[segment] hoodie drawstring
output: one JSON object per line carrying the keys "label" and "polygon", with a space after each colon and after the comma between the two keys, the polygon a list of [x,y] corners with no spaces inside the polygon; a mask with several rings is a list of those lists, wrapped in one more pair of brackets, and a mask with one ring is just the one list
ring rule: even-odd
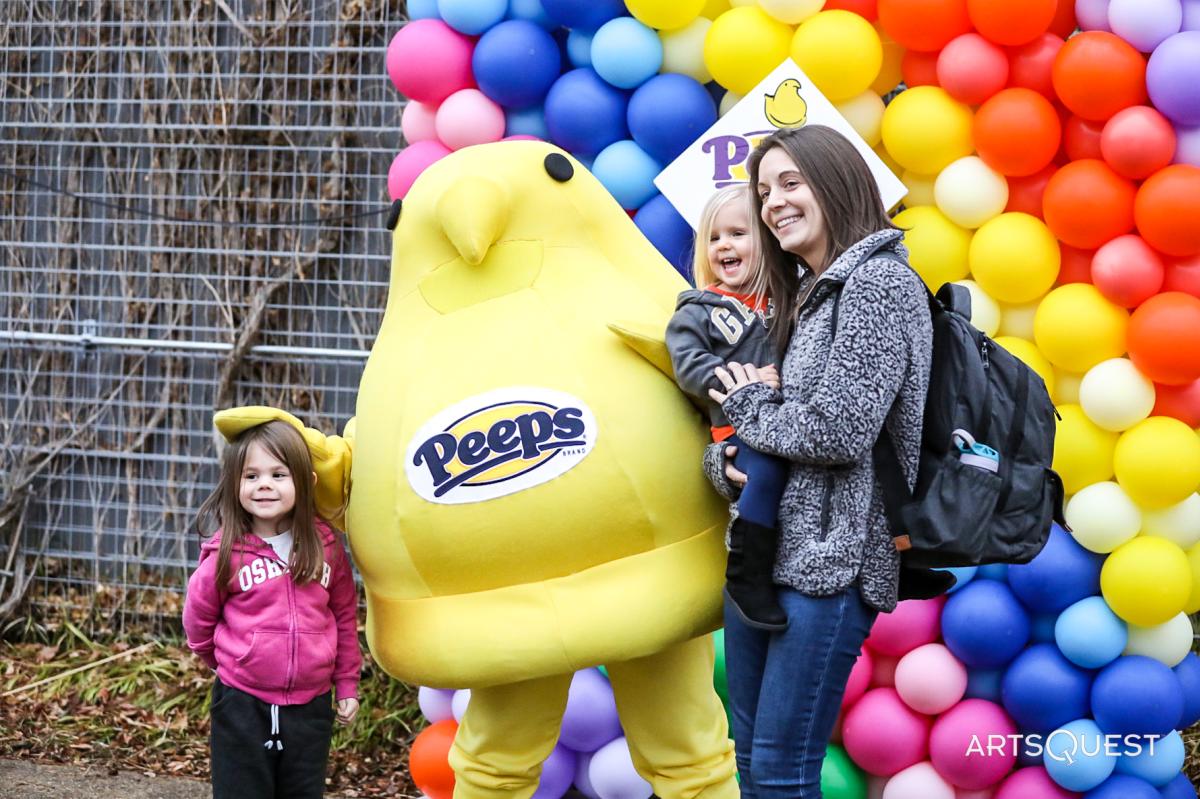
{"label": "hoodie drawstring", "polygon": [[264,743],[264,747],[268,749],[274,748],[279,751],[283,751],[283,744],[280,738],[279,717],[279,706],[276,704],[271,704],[271,727],[269,739]]}

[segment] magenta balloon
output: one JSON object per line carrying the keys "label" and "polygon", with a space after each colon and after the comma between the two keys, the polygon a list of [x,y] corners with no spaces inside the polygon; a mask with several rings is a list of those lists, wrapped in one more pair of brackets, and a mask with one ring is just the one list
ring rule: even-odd
{"label": "magenta balloon", "polygon": [[394,159],[389,169],[387,182],[389,194],[392,200],[401,199],[405,196],[419,175],[430,165],[450,153],[449,148],[435,140],[427,140],[414,143],[402,150]]}
{"label": "magenta balloon", "polygon": [[1108,11],[1108,19],[1111,30],[1141,52],[1149,53],[1170,36],[1180,31],[1183,12],[1180,0],[1111,0]]}
{"label": "magenta balloon", "polygon": [[878,688],[867,692],[845,715],[842,728],[843,745],[850,756],[863,770],[878,776],[890,776],[927,758],[930,718],[907,707],[893,688]]}
{"label": "magenta balloon", "polygon": [[474,85],[472,69],[473,40],[435,19],[420,19],[408,23],[395,34],[388,45],[385,58],[386,69],[395,87],[406,97],[435,105],[454,92]]}
{"label": "magenta balloon", "polygon": [[1177,125],[1190,126],[1200,125],[1200,31],[1185,31],[1169,37],[1152,53],[1147,67],[1146,80],[1149,96],[1156,108]]}
{"label": "magenta balloon", "polygon": [[1017,752],[1012,740],[1006,738],[1003,746],[989,747],[989,740],[994,743],[1002,740],[990,736],[1011,736],[1017,732],[1015,724],[1000,706],[982,699],[966,699],[941,715],[933,725],[930,736],[930,759],[940,774],[957,787],[970,790],[980,790],[996,784],[1011,771],[1016,762]]}
{"label": "magenta balloon", "polygon": [[608,681],[595,669],[587,669],[575,673],[570,687],[566,709],[563,716],[560,737],[561,743],[579,752],[592,752],[621,735],[621,727],[612,690]]}
{"label": "magenta balloon", "polygon": [[843,709],[851,706],[861,698],[869,687],[874,666],[873,659],[870,650],[864,647],[861,651],[852,669],[848,678],[841,705]]}
{"label": "magenta balloon", "polygon": [[1015,772],[1002,783],[994,795],[993,799],[1078,799],[1080,794],[1068,791],[1055,783],[1042,766],[1021,769]]}
{"label": "magenta balloon", "polygon": [[891,613],[879,614],[871,629],[866,643],[877,652],[898,658],[918,646],[937,640],[940,630],[940,616],[944,598],[926,600],[907,600],[900,603]]}
{"label": "magenta balloon", "polygon": [[1085,31],[1094,30],[1109,31],[1108,12],[1109,0],[1076,0],[1075,5],[1076,18],[1080,28]]}

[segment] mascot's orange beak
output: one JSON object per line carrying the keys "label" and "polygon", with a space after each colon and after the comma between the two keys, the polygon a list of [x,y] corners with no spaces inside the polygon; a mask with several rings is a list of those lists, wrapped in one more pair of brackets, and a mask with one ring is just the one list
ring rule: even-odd
{"label": "mascot's orange beak", "polygon": [[444,233],[466,263],[473,265],[480,265],[507,225],[509,208],[509,198],[502,187],[486,177],[464,176],[455,181],[443,194],[436,204],[436,215]]}

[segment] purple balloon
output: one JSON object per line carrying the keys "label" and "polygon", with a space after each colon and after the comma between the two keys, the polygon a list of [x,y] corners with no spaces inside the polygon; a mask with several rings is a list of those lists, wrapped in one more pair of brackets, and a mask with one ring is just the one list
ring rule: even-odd
{"label": "purple balloon", "polygon": [[1180,0],[1111,0],[1108,10],[1108,19],[1111,30],[1141,52],[1149,53],[1169,37],[1179,32],[1182,24],[1183,12]]}
{"label": "purple balloon", "polygon": [[580,752],[592,752],[621,735],[621,727],[611,687],[607,680],[596,669],[588,669],[577,672],[573,677],[561,726],[560,743]]}
{"label": "purple balloon", "polygon": [[1200,167],[1200,127],[1184,127],[1178,126],[1174,129],[1177,137],[1177,145],[1175,154],[1173,158],[1173,163],[1180,164],[1189,164]]}
{"label": "purple balloon", "polygon": [[567,792],[575,777],[577,758],[576,753],[560,744],[555,746],[548,758],[544,761],[538,787],[531,799],[560,799]]}
{"label": "purple balloon", "polygon": [[591,783],[589,773],[590,763],[595,753],[578,753],[574,784],[575,789],[589,799],[600,799],[599,794],[595,790]]}
{"label": "purple balloon", "polygon": [[1200,30],[1200,0],[1182,0],[1182,30],[1186,31],[1191,30]]}
{"label": "purple balloon", "polygon": [[1076,0],[1075,7],[1076,19],[1081,29],[1085,31],[1093,30],[1110,31],[1108,15],[1109,0]]}
{"label": "purple balloon", "polygon": [[420,686],[418,693],[418,705],[426,719],[431,723],[453,718],[452,705],[453,690],[436,689],[424,686]]}
{"label": "purple balloon", "polygon": [[1178,126],[1200,126],[1200,31],[1186,31],[1171,36],[1155,49],[1148,63],[1146,77],[1148,93],[1155,107]]}

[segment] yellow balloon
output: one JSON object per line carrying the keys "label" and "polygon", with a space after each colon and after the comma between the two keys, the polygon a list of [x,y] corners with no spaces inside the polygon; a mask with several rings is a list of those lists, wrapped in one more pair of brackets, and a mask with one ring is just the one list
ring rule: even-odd
{"label": "yellow balloon", "polygon": [[682,27],[694,20],[701,12],[705,4],[705,0],[626,0],[625,5],[635,19],[652,28],[671,30]]}
{"label": "yellow balloon", "polygon": [[818,13],[802,22],[796,29],[790,48],[791,57],[804,71],[826,97],[836,103],[866,92],[878,76],[883,60],[882,45],[877,32],[864,18],[850,11],[836,9]]}
{"label": "yellow balloon", "polygon": [[1070,372],[1056,368],[1055,375],[1056,392],[1052,397],[1053,401],[1059,405],[1071,403],[1078,404],[1081,384],[1083,375],[1078,373]]}
{"label": "yellow balloon", "polygon": [[1200,612],[1200,544],[1196,544],[1186,551],[1192,578],[1192,587],[1184,611],[1189,614]]}
{"label": "yellow balloon", "polygon": [[704,41],[703,51],[705,64],[715,80],[725,88],[743,95],[752,89],[788,56],[792,33],[791,27],[772,18],[756,6],[745,6],[731,9],[718,17],[709,29]]}
{"label": "yellow balloon", "polygon": [[995,339],[995,343],[999,345],[1020,360],[1037,374],[1043,381],[1049,394],[1054,394],[1054,374],[1052,365],[1031,341],[1020,338],[1008,336],[1002,336]]}
{"label": "yellow balloon", "polygon": [[1039,300],[1022,305],[1001,305],[1001,316],[999,328],[999,334],[1034,340],[1034,323]]}
{"label": "yellow balloon", "polygon": [[825,0],[758,0],[758,4],[766,13],[782,22],[792,25],[798,24],[820,12]]}
{"label": "yellow balloon", "polygon": [[922,206],[935,206],[935,194],[934,189],[936,176],[919,174],[910,170],[905,170],[900,178],[908,190],[904,199],[907,207]]}
{"label": "yellow balloon", "polygon": [[907,208],[893,219],[896,225],[906,230],[904,241],[910,252],[910,263],[931,290],[935,292],[946,283],[961,280],[967,276],[967,257],[972,233],[955,225],[936,207],[919,205]]}
{"label": "yellow balloon", "polygon": [[877,22],[875,28],[880,37],[882,52],[882,63],[878,76],[872,84],[871,89],[876,93],[882,96],[887,94],[896,89],[902,79],[901,65],[905,49],[888,36]]}
{"label": "yellow balloon", "polygon": [[988,336],[995,336],[1000,322],[1001,314],[999,305],[975,282],[971,280],[959,280],[957,284],[967,288],[971,295],[971,324]]}
{"label": "yellow balloon", "polygon": [[1062,477],[1066,494],[1074,494],[1087,486],[1109,480],[1113,475],[1113,457],[1118,435],[1104,430],[1091,422],[1078,404],[1064,404],[1057,407],[1061,420],[1057,422],[1052,468]]}
{"label": "yellow balloon", "polygon": [[1072,283],[1053,289],[1038,306],[1034,322],[1034,339],[1042,353],[1058,368],[1082,374],[1101,361],[1121,356],[1126,352],[1126,336],[1129,319],[1129,312],[1108,302],[1092,284]]}
{"label": "yellow balloon", "polygon": [[1174,543],[1158,537],[1139,536],[1117,548],[1103,563],[1101,575],[1101,591],[1106,602],[1119,617],[1130,623],[1145,627],[1161,624],[1183,611],[1190,598],[1193,587],[1192,570],[1185,552]]}
{"label": "yellow balloon", "polygon": [[1114,455],[1114,468],[1118,483],[1138,504],[1148,508],[1161,508],[1181,502],[1200,487],[1200,438],[1184,423],[1171,417],[1155,416],[1140,422],[1121,434]]}
{"label": "yellow balloon", "polygon": [[873,91],[867,90],[849,99],[837,104],[836,108],[860,136],[866,141],[869,146],[874,147],[881,142],[881,132],[882,120],[885,107],[881,97]]}
{"label": "yellow balloon", "polygon": [[731,8],[730,0],[706,0],[701,15],[711,20],[715,20],[719,16]]}
{"label": "yellow balloon", "polygon": [[1050,289],[1058,275],[1061,263],[1061,252],[1057,241],[1044,222],[1029,214],[1014,212],[1001,214],[985,222],[978,230],[972,241],[969,262],[973,277],[990,295],[1004,303],[1026,303],[1038,298]]}
{"label": "yellow balloon", "polygon": [[663,64],[660,72],[685,74],[701,83],[707,83],[713,79],[703,59],[703,43],[712,21],[704,17],[699,17],[683,27],[675,30],[661,31],[659,35],[663,45]]}
{"label": "yellow balloon", "polygon": [[874,151],[892,173],[899,177],[905,170],[894,158],[886,148],[882,142],[881,136],[881,142],[872,148]]}
{"label": "yellow balloon", "polygon": [[920,86],[905,91],[896,96],[887,107],[883,121],[882,136],[887,149],[902,166],[923,174],[936,174],[953,161],[971,154],[974,150],[972,131],[973,114],[969,107],[955,100],[940,87]]}

